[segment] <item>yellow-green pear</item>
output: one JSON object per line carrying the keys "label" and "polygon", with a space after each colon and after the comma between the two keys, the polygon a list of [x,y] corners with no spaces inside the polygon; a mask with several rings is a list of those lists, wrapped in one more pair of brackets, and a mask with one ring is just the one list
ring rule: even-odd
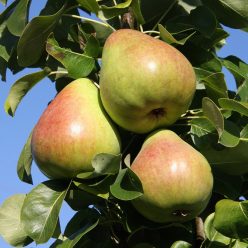
{"label": "yellow-green pear", "polygon": [[72,82],[63,89],[48,106],[40,118],[33,131],[31,143],[32,153],[33,157],[41,171],[50,178],[69,178],[74,177],[79,173],[93,170],[91,162],[95,155],[102,153],[108,153],[116,155],[120,153],[120,142],[118,134],[110,119],[104,110],[100,101],[99,90],[93,82],[83,77]]}
{"label": "yellow-green pear", "polygon": [[135,30],[125,29],[121,29],[112,33],[106,41],[103,49],[102,60],[102,65],[100,73],[100,93],[103,104],[107,112],[110,116],[117,124],[125,129],[138,133],[145,133],[157,128],[172,125],[188,108],[194,95],[196,87],[196,80],[194,71],[191,64],[181,52],[172,46],[162,41]]}
{"label": "yellow-green pear", "polygon": [[183,140],[175,133],[169,130],[158,130],[149,135],[137,156],[130,167],[134,171],[141,181],[144,193],[141,197],[134,199],[132,202],[137,211],[149,220],[160,223],[175,222],[184,222],[192,219],[201,213],[207,205],[211,196],[213,184],[213,178],[210,165],[203,155]]}

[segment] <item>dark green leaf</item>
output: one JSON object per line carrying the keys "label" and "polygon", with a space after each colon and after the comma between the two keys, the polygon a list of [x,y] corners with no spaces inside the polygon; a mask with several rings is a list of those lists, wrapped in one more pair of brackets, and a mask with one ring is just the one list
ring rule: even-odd
{"label": "dark green leaf", "polygon": [[94,35],[90,35],[87,41],[86,45],[84,49],[85,55],[89,56],[90,57],[97,58],[99,54],[100,50],[100,46],[99,42]]}
{"label": "dark green leaf", "polygon": [[4,107],[5,110],[9,115],[14,116],[17,108],[19,104],[23,98],[33,86],[34,86],[43,79],[50,73],[50,69],[48,68],[44,68],[46,69],[34,73],[28,74],[17,80],[12,86],[10,90],[7,98],[5,102]]}
{"label": "dark green leaf", "polygon": [[202,79],[206,88],[207,94],[215,103],[218,103],[218,99],[221,98],[228,98],[226,82],[225,83],[224,74],[222,73],[214,73]]}
{"label": "dark green leaf", "polygon": [[131,6],[130,6],[135,17],[135,18],[140,25],[144,24],[145,22],[144,18],[143,18],[140,6],[142,0],[132,0]]}
{"label": "dark green leaf", "polygon": [[207,159],[212,166],[212,167],[222,171],[225,173],[232,175],[242,175],[248,173],[248,152],[247,154],[248,146],[248,142],[242,141],[240,141],[238,145],[235,147],[227,148],[229,147],[223,147],[223,146],[217,149],[215,149],[210,146],[205,149],[200,150]]}
{"label": "dark green leaf", "polygon": [[14,48],[15,49],[17,42],[17,37],[13,36],[9,31],[7,28],[6,23],[7,22],[3,22],[0,26],[0,57],[4,59],[7,63],[8,62],[10,58],[13,53]]}
{"label": "dark green leaf", "polygon": [[114,197],[118,199],[123,200],[125,201],[134,199],[142,195],[143,193],[142,185],[139,179],[138,178],[131,169],[127,168],[121,170],[120,171],[113,185],[110,186],[110,190]]}
{"label": "dark green leaf", "polygon": [[242,84],[247,77],[247,75],[248,65],[243,61],[237,57],[236,57],[232,55],[227,57],[222,60],[222,64],[232,73],[236,81],[236,83],[238,87],[242,85]]}
{"label": "dark green leaf", "polygon": [[90,223],[86,225],[80,229],[71,237],[70,237],[67,239],[62,243],[56,246],[56,248],[71,248],[75,247],[75,246],[83,237],[85,235],[91,231],[98,225],[99,221],[98,219],[94,224]]}
{"label": "dark green leaf", "polygon": [[206,236],[209,241],[210,245],[207,247],[216,247],[213,245],[227,245],[230,243],[231,239],[225,236],[220,233],[215,229],[213,224],[214,218],[214,212],[207,217],[207,218],[204,223],[204,229]]}
{"label": "dark green leaf", "polygon": [[171,247],[172,248],[190,248],[193,246],[189,243],[184,241],[176,241],[176,243],[175,241]]}
{"label": "dark green leaf", "polygon": [[33,183],[31,173],[31,167],[33,159],[32,156],[31,148],[31,144],[32,132],[29,136],[27,141],[23,148],[18,160],[17,169],[17,173],[20,180],[27,183],[31,184]]}
{"label": "dark green leaf", "polygon": [[99,218],[100,216],[100,212],[93,207],[91,208],[86,208],[81,210],[76,213],[68,223],[65,228],[64,235],[66,238],[70,238],[71,237],[81,229],[90,224],[94,224]]}
{"label": "dark green leaf", "polygon": [[239,29],[248,27],[248,6],[246,1],[242,0],[235,0],[237,1],[229,0],[202,0],[203,3],[212,9],[212,10],[216,15],[220,21],[221,22],[225,25],[234,28],[239,28]]}
{"label": "dark green leaf", "polygon": [[163,40],[169,44],[173,44],[173,43],[181,45],[184,45],[187,40],[193,35],[194,35],[195,32],[193,32],[185,37],[185,38],[178,40],[174,38],[172,34],[168,31],[167,31],[165,27],[163,27],[160,23],[158,26],[160,34],[160,35],[162,39]]}
{"label": "dark green leaf", "polygon": [[67,192],[68,184],[66,184],[62,181],[56,180],[51,180],[42,183],[37,186],[30,191],[27,195],[24,202],[21,213],[21,220],[23,224],[24,229],[28,236],[32,238],[37,244],[45,243],[51,238],[54,233],[55,229],[57,225],[60,209]]}
{"label": "dark green leaf", "polygon": [[213,166],[212,169],[214,176],[215,183],[214,184],[214,191],[230,199],[236,200],[241,194],[242,187],[243,185],[243,181],[241,176],[235,176],[226,174],[225,171],[219,169],[218,166]]}
{"label": "dark green leaf", "polygon": [[87,207],[93,204],[96,204],[102,201],[103,200],[102,198],[95,195],[87,192],[83,190],[77,189],[70,189],[65,199],[65,200],[68,204],[73,210],[78,211]]}
{"label": "dark green leaf", "polygon": [[33,241],[28,237],[23,228],[23,225],[20,219],[21,209],[23,205],[26,195],[24,194],[16,194],[6,199],[0,208],[0,234],[5,240],[7,242],[12,246],[22,246],[20,247],[27,245]]}
{"label": "dark green leaf", "polygon": [[[141,12],[144,19],[146,23],[147,23],[154,20],[156,17],[159,18],[164,15],[165,16],[168,12],[177,2],[177,0],[166,0],[168,1],[160,0],[152,0],[154,1],[146,0],[141,0],[140,3]],[[158,22],[157,24],[159,24]]]}
{"label": "dark green leaf", "polygon": [[232,99],[222,98],[218,100],[220,106],[224,109],[238,112],[239,113],[242,115],[248,116],[248,103],[246,102],[240,102]]}
{"label": "dark green leaf", "polygon": [[77,0],[77,1],[80,5],[82,7],[88,11],[97,14],[99,10],[99,6],[96,0]]}
{"label": "dark green leaf", "polygon": [[209,38],[213,35],[217,27],[217,22],[214,14],[209,9],[204,6],[199,6],[191,11],[190,14],[190,19],[193,25],[195,25],[195,28],[205,36]]}
{"label": "dark green leaf", "polygon": [[20,66],[26,67],[31,65],[37,62],[41,56],[44,50],[45,46],[45,42],[50,34],[56,26],[60,18],[64,11],[64,7],[62,7],[56,14],[48,16],[39,16],[32,19],[30,23],[27,24],[19,40],[17,48],[18,62]]}
{"label": "dark green leaf", "polygon": [[86,77],[91,73],[94,68],[95,64],[95,59],[84,54],[80,54],[64,48],[61,48],[55,39],[51,36],[50,37],[47,41],[46,48],[47,52],[62,64],[67,69],[68,73],[69,76],[75,79],[79,78]]}
{"label": "dark green leaf", "polygon": [[29,0],[20,0],[15,9],[7,21],[7,26],[9,30],[12,34],[16,36],[20,36],[22,33],[24,29],[27,22],[28,8],[29,4]]}
{"label": "dark green leaf", "polygon": [[239,202],[227,199],[225,199],[218,202],[217,203],[215,209],[215,213],[213,225],[214,225],[215,229],[224,235],[231,238],[242,239],[247,238],[248,236],[248,201]]}

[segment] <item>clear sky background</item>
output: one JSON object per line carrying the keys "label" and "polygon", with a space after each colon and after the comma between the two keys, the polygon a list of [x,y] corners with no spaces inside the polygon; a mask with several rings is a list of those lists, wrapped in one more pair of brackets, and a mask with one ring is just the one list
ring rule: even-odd
{"label": "clear sky background", "polygon": [[[4,111],[4,102],[7,97],[9,91],[12,84],[23,75],[25,75],[26,71],[13,76],[8,70],[7,77],[7,82],[0,82],[0,169],[0,206],[6,198],[14,194],[21,193],[27,193],[36,185],[43,181],[47,180],[37,168],[35,164],[33,164],[32,173],[34,185],[29,185],[20,181],[17,176],[16,169],[18,158],[24,144],[30,132],[38,120],[40,116],[46,107],[48,102],[53,99],[56,93],[54,85],[47,79],[43,80],[35,86],[21,102],[14,118],[7,115]],[[237,30],[227,29],[231,36],[226,40],[227,44],[219,51],[219,56],[224,57],[232,54],[237,56],[248,63],[248,33]],[[64,202],[62,209],[61,217],[62,227],[63,229],[73,214],[73,213]],[[39,9],[46,1],[34,1],[36,6],[32,5],[32,16],[37,15]],[[230,88],[233,88],[234,83],[232,77],[225,70],[226,79]],[[8,248],[10,247],[0,236],[0,248]],[[37,247],[48,248],[50,245],[46,244],[44,245],[40,245]],[[37,246],[33,243],[27,247],[35,247]],[[4,7],[0,6],[0,11],[1,13]]]}

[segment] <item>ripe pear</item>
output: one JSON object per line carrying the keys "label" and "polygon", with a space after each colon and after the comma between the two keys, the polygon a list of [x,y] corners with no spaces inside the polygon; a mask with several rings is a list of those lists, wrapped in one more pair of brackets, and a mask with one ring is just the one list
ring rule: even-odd
{"label": "ripe pear", "polygon": [[165,127],[174,123],[188,108],[194,95],[196,87],[196,80],[194,71],[191,64],[181,52],[169,44],[138,31],[126,29],[122,29],[112,33],[106,41],[103,49],[102,60],[102,65],[100,73],[100,94],[104,107],[111,118],[120,126],[125,129],[138,133],[146,133],[159,127]]}
{"label": "ripe pear", "polygon": [[144,193],[141,197],[134,199],[132,202],[137,211],[149,220],[160,223],[175,222],[184,222],[192,219],[202,212],[205,208],[211,196],[213,184],[213,178],[210,165],[203,155],[183,140],[175,133],[169,130],[158,130],[149,135],[143,144],[141,149],[131,165],[131,169],[134,171],[141,181]]}
{"label": "ripe pear", "polygon": [[43,173],[50,178],[70,178],[75,177],[78,173],[92,171],[93,169],[91,162],[95,155],[102,153],[119,154],[121,147],[119,137],[116,129],[101,104],[99,93],[99,89],[88,79],[84,78],[75,80],[66,86],[55,98],[48,106],[40,118],[33,131],[31,143],[32,155],[38,166]]}

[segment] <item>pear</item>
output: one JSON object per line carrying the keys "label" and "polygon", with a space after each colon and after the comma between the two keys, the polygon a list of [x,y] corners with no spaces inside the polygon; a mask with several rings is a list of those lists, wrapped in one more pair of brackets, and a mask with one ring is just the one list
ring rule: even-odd
{"label": "pear", "polygon": [[112,33],[106,41],[103,49],[102,60],[102,65],[100,73],[100,93],[103,105],[109,115],[118,125],[127,130],[138,133],[146,133],[160,127],[166,127],[173,124],[188,108],[194,95],[196,88],[196,80],[194,71],[191,64],[181,52],[172,46],[162,41],[135,30],[121,29]]}
{"label": "pear", "polygon": [[149,220],[159,223],[176,222],[184,222],[192,219],[201,213],[207,205],[211,196],[213,185],[213,178],[210,165],[203,155],[183,140],[175,133],[169,130],[158,130],[149,135],[143,144],[140,151],[132,163],[131,168],[140,179],[143,187],[143,195],[133,200],[132,203],[138,212]]}
{"label": "pear", "polygon": [[117,131],[112,122],[104,110],[100,101],[99,90],[96,85],[88,79],[82,78],[74,81],[67,85],[55,98],[48,106],[40,118],[33,131],[31,143],[32,154],[35,161],[42,172],[49,178],[70,178],[75,177],[78,173],[92,171],[93,169],[91,162],[95,155],[101,153],[120,154],[120,140]]}

